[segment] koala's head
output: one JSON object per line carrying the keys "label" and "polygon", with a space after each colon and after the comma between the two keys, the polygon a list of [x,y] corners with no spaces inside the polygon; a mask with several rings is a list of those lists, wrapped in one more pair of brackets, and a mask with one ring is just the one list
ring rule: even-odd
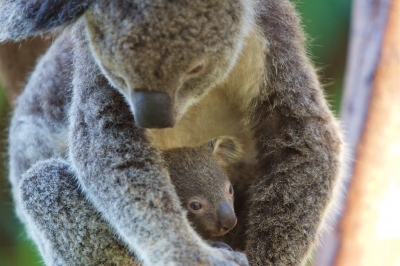
{"label": "koala's head", "polygon": [[170,174],[171,179],[184,208],[188,209],[188,218],[195,229],[200,235],[206,238],[224,235],[236,225],[237,220],[234,210],[233,199],[234,201],[234,193],[233,188],[226,173],[223,168],[224,167],[239,160],[242,154],[241,146],[235,139],[227,137],[221,137],[197,148],[181,148],[164,151],[164,155]]}
{"label": "koala's head", "polygon": [[146,128],[157,128],[172,127],[192,104],[199,100],[208,90],[223,80],[231,70],[238,55],[252,19],[251,1],[237,0],[156,0],[123,1],[99,0],[92,4],[85,14],[92,51],[98,63],[110,82],[124,94],[131,107],[137,125]]}
{"label": "koala's head", "polygon": [[85,22],[92,53],[96,61],[110,82],[123,93],[131,107],[137,125],[146,128],[159,128],[172,127],[186,111],[188,107],[196,102],[211,88],[222,81],[229,74],[242,48],[243,43],[254,19],[254,6],[257,1],[247,0],[93,0],[5,0],[0,2],[0,41],[12,39],[18,40],[73,23],[83,15]]}

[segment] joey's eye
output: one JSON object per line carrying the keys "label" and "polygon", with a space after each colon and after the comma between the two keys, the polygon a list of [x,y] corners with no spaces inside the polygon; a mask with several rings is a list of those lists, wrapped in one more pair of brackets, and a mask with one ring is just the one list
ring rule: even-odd
{"label": "joey's eye", "polygon": [[198,73],[203,69],[204,65],[204,61],[201,61],[201,62],[196,65],[196,66],[187,72],[188,75],[189,73],[189,75]]}
{"label": "joey's eye", "polygon": [[229,194],[232,195],[233,195],[234,192],[233,189],[232,185],[229,185]]}
{"label": "joey's eye", "polygon": [[201,203],[195,201],[195,202],[190,203],[190,205],[189,205],[191,209],[196,210],[200,210],[202,207]]}

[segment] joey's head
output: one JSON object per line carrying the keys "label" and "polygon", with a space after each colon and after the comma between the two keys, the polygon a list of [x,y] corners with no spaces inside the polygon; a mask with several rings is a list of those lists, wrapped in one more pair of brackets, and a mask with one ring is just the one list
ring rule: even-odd
{"label": "joey's head", "polygon": [[195,103],[211,88],[222,81],[228,74],[235,63],[253,19],[252,1],[238,0],[178,0],[126,1],[96,0],[85,13],[86,23],[92,50],[98,64],[111,83],[123,93],[131,107],[137,125],[146,128],[158,128],[173,127],[189,106]]}
{"label": "joey's head", "polygon": [[205,238],[224,235],[228,232],[236,225],[237,219],[235,214],[233,205],[234,193],[232,185],[223,167],[235,162],[241,157],[242,153],[240,144],[235,139],[227,137],[221,137],[211,142],[196,148],[181,148],[169,150],[164,152],[164,156],[167,163],[171,179],[184,208],[188,209],[188,217],[197,232]]}

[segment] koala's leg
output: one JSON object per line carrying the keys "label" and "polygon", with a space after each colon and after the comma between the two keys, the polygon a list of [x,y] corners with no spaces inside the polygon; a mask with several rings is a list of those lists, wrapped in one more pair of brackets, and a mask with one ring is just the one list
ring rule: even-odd
{"label": "koala's leg", "polygon": [[286,266],[303,264],[316,239],[321,222],[332,198],[334,189],[340,175],[342,144],[339,128],[325,101],[316,73],[306,56],[303,36],[298,17],[290,0],[263,0],[264,8],[260,15],[265,37],[268,41],[266,64],[267,83],[254,103],[255,108],[251,120],[254,126],[254,136],[257,142],[258,155],[257,162],[257,178],[249,189],[249,197],[246,251],[251,265],[263,265]]}
{"label": "koala's leg", "polygon": [[51,265],[139,265],[125,245],[120,242],[115,234],[87,200],[81,191],[68,164],[64,160],[51,159],[34,165],[23,177],[21,183],[19,197],[28,226],[28,231],[37,244],[46,264]]}

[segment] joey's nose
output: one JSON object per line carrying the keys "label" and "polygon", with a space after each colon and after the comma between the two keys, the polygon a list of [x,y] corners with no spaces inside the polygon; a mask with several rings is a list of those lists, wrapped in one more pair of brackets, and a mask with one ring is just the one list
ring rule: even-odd
{"label": "joey's nose", "polygon": [[173,110],[173,102],[168,94],[163,92],[149,91],[138,91],[133,93],[134,116],[136,125],[143,128],[162,128],[173,127],[175,124],[175,116]]}
{"label": "joey's nose", "polygon": [[221,229],[227,231],[231,230],[236,225],[237,221],[236,215],[235,214],[232,209],[229,205],[228,203],[221,203],[218,208],[218,218],[220,222],[221,225]]}

